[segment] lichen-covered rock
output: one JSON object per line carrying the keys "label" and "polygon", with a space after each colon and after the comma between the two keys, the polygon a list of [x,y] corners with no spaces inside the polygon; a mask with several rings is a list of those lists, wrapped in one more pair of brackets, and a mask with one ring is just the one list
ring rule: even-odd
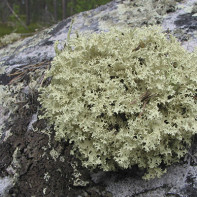
{"label": "lichen-covered rock", "polygon": [[[167,169],[167,173],[158,178],[147,181],[141,179],[142,172],[134,167],[128,170],[120,170],[113,173],[100,171],[100,172],[91,174],[93,183],[87,177],[90,175],[78,164],[79,172],[73,174],[71,165],[73,164],[73,157],[69,156],[70,148],[64,141],[60,143],[54,140],[53,133],[46,135],[48,128],[45,121],[36,119],[38,104],[36,100],[37,96],[32,90],[35,85],[35,81],[33,87],[28,87],[31,82],[28,72],[31,70],[37,84],[42,84],[44,72],[40,70],[43,63],[49,67],[51,60],[55,57],[54,43],[59,39],[59,50],[65,43],[69,27],[73,18],[75,19],[71,33],[71,37],[75,35],[77,30],[79,33],[108,31],[111,26],[127,27],[140,26],[150,24],[161,23],[163,30],[174,34],[181,42],[186,49],[192,51],[197,44],[197,26],[195,13],[192,13],[193,5],[197,0],[186,0],[188,1],[175,0],[180,3],[175,5],[175,1],[149,0],[134,0],[130,1],[126,0],[115,0],[107,4],[86,12],[80,13],[68,18],[49,28],[37,33],[33,36],[9,45],[0,49],[0,66],[7,66],[6,72],[18,73],[18,75],[0,75],[0,80],[4,85],[11,82],[23,81],[22,96],[19,94],[17,98],[24,98],[24,92],[26,97],[25,102],[16,102],[14,106],[18,106],[20,110],[10,116],[8,105],[4,109],[0,108],[0,123],[3,128],[3,137],[4,141],[0,143],[0,177],[6,177],[1,179],[6,180],[7,175],[11,181],[6,183],[12,187],[9,191],[9,196],[79,196],[89,196],[94,197],[98,196],[123,197],[128,196],[139,197],[161,197],[170,196],[191,197],[196,196],[197,190],[197,176],[196,172],[197,160],[197,139],[194,137],[193,145],[184,159],[179,164],[175,164]],[[79,187],[72,187],[75,177],[77,184],[90,182],[90,185],[83,188]],[[14,165],[16,160],[20,164],[20,168]],[[0,184],[0,190],[3,192],[5,187]],[[14,154],[17,147],[18,149],[17,159]],[[35,66],[38,70],[39,75],[35,74]],[[17,175],[18,179],[14,181],[15,185],[11,184]],[[16,91],[18,95],[17,86],[12,86]],[[22,73],[14,72],[19,69]],[[165,2],[171,3],[165,6]],[[105,187],[109,192],[105,193]],[[7,123],[11,120],[11,124]]]}
{"label": "lichen-covered rock", "polygon": [[85,32],[95,32],[108,31],[110,27],[115,25],[122,26],[128,25],[132,27],[137,26],[148,25],[162,23],[164,15],[176,9],[176,0],[171,1],[161,0],[163,1],[153,0],[145,0],[141,1],[137,0],[129,1],[131,0],[115,0],[105,5],[103,5],[95,9],[77,14],[64,20],[57,24],[31,37],[27,38],[22,41],[6,47],[7,48],[0,49],[0,65],[5,66],[9,65],[9,69],[6,71],[9,71],[16,67],[24,65],[36,63],[40,62],[44,60],[51,60],[55,57],[54,46],[55,41],[59,40],[64,42],[67,36],[68,30],[72,19],[75,18],[72,31],[71,36],[77,31],[82,33]]}
{"label": "lichen-covered rock", "polygon": [[94,168],[98,167],[106,171],[116,170],[118,168],[126,169],[136,165],[149,171],[144,178],[149,179],[162,174],[161,166],[170,164],[179,161],[187,152],[186,148],[191,145],[191,137],[197,133],[197,122],[195,119],[197,115],[197,106],[195,98],[197,83],[196,74],[197,54],[186,52],[173,37],[167,38],[159,31],[157,27],[144,28],[117,30],[105,33],[94,34],[88,38],[81,37],[73,39],[61,53],[54,58],[51,68],[45,77],[52,77],[51,85],[42,89],[41,103],[45,110],[45,117],[55,124],[56,138],[60,139],[64,138],[74,143],[74,150],[80,151],[80,158],[84,166]]}
{"label": "lichen-covered rock", "polygon": [[12,33],[8,35],[6,35],[0,38],[0,47],[5,46],[14,42],[20,39],[21,37],[21,35],[16,33]]}
{"label": "lichen-covered rock", "polygon": [[197,14],[197,4],[196,2],[193,6],[192,10],[192,14]]}
{"label": "lichen-covered rock", "polygon": [[11,179],[8,177],[3,177],[5,178],[0,178],[0,196],[4,197],[8,191],[12,186],[13,182],[12,179]]}

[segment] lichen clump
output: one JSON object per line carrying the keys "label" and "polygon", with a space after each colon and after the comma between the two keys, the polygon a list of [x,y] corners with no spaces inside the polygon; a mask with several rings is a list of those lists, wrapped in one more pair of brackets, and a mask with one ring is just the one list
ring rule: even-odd
{"label": "lichen clump", "polygon": [[182,157],[187,153],[187,147],[191,145],[191,138],[197,131],[197,123],[196,119],[197,115],[196,95],[197,79],[196,75],[197,55],[194,53],[190,53],[183,49],[175,38],[161,33],[161,29],[156,26],[132,29],[112,29],[108,32],[94,34],[87,36],[80,36],[70,41],[70,45],[54,58],[51,69],[47,72],[46,77],[52,77],[50,85],[46,87],[42,88],[40,100],[45,111],[44,117],[49,119],[55,126],[57,140],[66,139],[73,144],[73,153],[79,157],[85,167],[100,168],[106,171],[116,170],[117,168],[126,169],[136,165],[140,168],[148,170],[144,178],[149,179],[163,174],[163,167],[178,161]]}
{"label": "lichen clump", "polygon": [[12,33],[7,35],[6,35],[0,38],[0,47],[3,46],[5,46],[19,40],[20,38],[21,40],[21,35],[17,33]]}

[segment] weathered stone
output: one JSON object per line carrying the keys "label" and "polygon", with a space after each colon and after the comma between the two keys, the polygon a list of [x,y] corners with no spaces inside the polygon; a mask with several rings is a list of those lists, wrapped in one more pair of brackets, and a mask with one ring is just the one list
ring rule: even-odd
{"label": "weathered stone", "polygon": [[12,178],[6,177],[2,178],[0,178],[0,196],[3,196],[11,187],[13,183]]}
{"label": "weathered stone", "polygon": [[110,27],[115,25],[120,26],[128,25],[132,27],[136,26],[140,26],[150,24],[157,24],[161,23],[165,14],[172,8],[173,6],[175,10],[175,1],[160,1],[160,3],[156,0],[146,0],[140,1],[136,0],[132,1],[128,0],[114,0],[114,1],[90,11],[83,12],[68,18],[53,26],[45,30],[38,33],[32,37],[27,38],[22,41],[19,41],[0,50],[0,65],[5,66],[9,66],[8,71],[16,67],[23,66],[21,65],[35,64],[44,60],[51,60],[55,55],[54,46],[54,42],[58,40],[62,41],[66,40],[69,27],[71,23],[71,19],[75,17],[75,21],[72,28],[71,37],[77,31],[81,33],[94,32],[107,31]]}
{"label": "weathered stone", "polygon": [[[7,73],[16,68],[31,64],[36,64],[45,61],[51,61],[55,55],[54,46],[55,41],[60,40],[60,48],[62,47],[67,37],[68,30],[72,19],[75,18],[71,34],[73,37],[76,31],[82,33],[108,31],[110,27],[116,25],[120,27],[127,25],[131,27],[152,24],[162,24],[164,31],[173,33],[182,43],[185,48],[192,51],[197,44],[197,25],[193,5],[196,0],[190,0],[177,4],[173,1],[141,0],[143,1],[135,0],[131,1],[127,0],[114,0],[114,1],[90,11],[80,13],[66,19],[53,26],[38,33],[33,36],[0,49],[0,66],[7,66]],[[0,146],[3,151],[9,149],[8,153],[0,152],[0,158],[4,158],[5,162],[1,161],[0,164],[1,169],[0,176],[5,177],[8,175],[13,176],[14,171],[12,156],[18,146],[20,159],[19,157],[20,166],[17,172],[22,177],[13,190],[10,190],[10,194],[19,192],[30,191],[27,195],[31,196],[35,193],[34,187],[37,187],[40,193],[36,196],[47,194],[44,196],[55,196],[55,191],[61,191],[57,194],[65,195],[64,184],[69,187],[68,178],[71,174],[70,171],[62,173],[61,177],[56,174],[65,169],[70,169],[69,163],[72,159],[69,155],[69,148],[62,142],[61,146],[57,143],[42,134],[38,133],[32,131],[35,125],[42,130],[46,129],[46,124],[42,121],[37,121],[36,101],[34,101],[32,110],[27,111],[23,111],[24,118],[20,118],[16,128],[11,128],[13,136],[7,140],[14,143]],[[193,145],[191,151],[185,158],[185,160],[176,165],[170,166],[166,174],[159,179],[155,179],[148,181],[141,180],[141,172],[135,172],[135,169],[125,171],[113,172],[99,172],[91,175],[91,180],[88,174],[86,180],[88,179],[93,182],[94,187],[89,186],[82,192],[77,188],[70,193],[70,196],[93,196],[98,195],[120,197],[130,196],[135,197],[161,197],[168,196],[195,197],[197,193],[197,158],[195,154],[197,153],[197,139],[194,139]],[[44,153],[43,148],[47,147],[50,140],[51,151],[54,146],[56,150],[61,150],[62,154],[57,163],[47,158],[50,157],[49,150]],[[8,177],[0,179],[0,197],[7,188],[11,187],[13,180]],[[12,79],[1,74],[0,79],[4,85]],[[49,182],[43,183],[43,175],[48,181],[46,170],[52,173]],[[105,185],[108,192],[100,192],[104,189],[99,187]],[[0,123],[5,122],[5,117],[1,114]],[[59,166],[59,172],[52,170]],[[39,183],[32,182],[38,178]],[[28,94],[28,89],[23,90]],[[38,177],[33,173],[38,172]],[[43,184],[47,187],[42,188]],[[43,174],[39,174],[40,170]]]}
{"label": "weathered stone", "polygon": [[192,10],[192,14],[196,14],[197,12],[197,4],[196,2],[193,6]]}

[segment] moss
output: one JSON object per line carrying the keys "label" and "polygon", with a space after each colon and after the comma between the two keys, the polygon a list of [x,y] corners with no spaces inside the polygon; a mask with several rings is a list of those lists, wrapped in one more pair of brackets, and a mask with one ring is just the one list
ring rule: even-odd
{"label": "moss", "polygon": [[173,36],[166,37],[157,26],[132,29],[112,29],[108,32],[83,36],[70,40],[70,47],[67,47],[54,58],[51,69],[47,72],[46,77],[52,77],[51,84],[46,87],[41,89],[41,94],[40,101],[45,111],[44,118],[48,118],[49,122],[55,125],[56,135],[57,140],[65,139],[74,144],[72,153],[78,156],[85,167],[96,168],[100,168],[106,171],[121,169],[128,169],[135,165],[148,171],[143,178],[148,179],[161,176],[164,172],[163,167],[179,161],[187,152],[186,147],[191,145],[191,138],[197,131],[197,121],[194,119],[197,117],[196,92],[197,82],[195,72],[196,74],[197,54],[185,51]]}

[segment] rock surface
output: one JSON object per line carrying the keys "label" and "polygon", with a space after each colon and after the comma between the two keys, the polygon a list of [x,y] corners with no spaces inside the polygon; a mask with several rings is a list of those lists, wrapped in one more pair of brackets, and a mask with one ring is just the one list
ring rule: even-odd
{"label": "rock surface", "polygon": [[[90,173],[78,166],[73,167],[78,161],[69,154],[70,146],[64,142],[58,143],[54,140],[54,133],[53,129],[47,127],[46,123],[37,119],[37,109],[39,105],[36,99],[37,94],[36,90],[31,92],[27,85],[23,90],[23,95],[26,95],[25,103],[21,104],[19,108],[11,119],[11,123],[8,124],[5,118],[8,113],[3,113],[2,109],[0,110],[1,114],[0,123],[3,121],[6,125],[0,143],[0,178],[0,196],[80,196],[90,196],[94,197],[98,196],[129,197],[162,197],[166,196],[193,197],[197,196],[197,158],[195,154],[197,153],[197,139],[194,139],[192,147],[189,154],[178,164],[169,167],[167,173],[159,179],[154,179],[150,181],[145,181],[141,179],[141,174],[133,169],[114,173],[108,172],[102,172]],[[33,36],[17,42],[4,48],[0,49],[0,67],[6,66],[6,73],[13,72],[17,69],[26,70],[24,66],[32,65],[33,72],[37,72],[33,65],[39,65],[50,66],[50,62],[55,55],[54,46],[55,41],[60,40],[60,49],[67,38],[68,30],[72,19],[75,18],[71,34],[74,37],[76,30],[80,33],[87,33],[104,31],[108,31],[110,27],[116,25],[120,27],[127,25],[131,27],[153,24],[162,24],[164,31],[172,33],[180,40],[185,48],[192,51],[197,44],[197,14],[194,6],[195,0],[187,0],[177,3],[174,1],[169,1],[145,0],[140,1],[136,0],[131,1],[127,0],[115,0],[105,5],[89,11],[77,14]],[[10,82],[13,78],[1,74],[0,79],[4,85]],[[26,73],[22,80],[23,85],[28,84],[30,76]],[[35,74],[36,78],[42,80],[42,74],[43,70],[39,70],[40,74]],[[42,131],[51,129],[51,137]],[[6,134],[9,131],[13,134],[5,139]],[[77,187],[89,182],[85,188]],[[11,187],[12,187],[6,195],[5,192]],[[31,108],[24,108],[25,104]]]}
{"label": "rock surface", "polygon": [[167,1],[162,0],[160,5],[157,0],[144,0],[140,1],[120,0],[114,0],[114,1],[90,11],[80,13],[68,18],[57,24],[37,34],[32,37],[27,38],[22,41],[19,41],[0,50],[0,64],[4,66],[9,66],[9,70],[15,67],[18,67],[22,65],[34,64],[42,61],[51,60],[55,55],[54,46],[54,42],[58,40],[64,42],[67,37],[68,30],[71,24],[71,21],[74,17],[75,21],[72,30],[71,35],[77,31],[81,33],[94,32],[107,31],[110,27],[115,26],[121,26],[128,25],[132,27],[137,26],[156,24],[161,24],[162,21],[166,13],[173,11],[176,9],[175,1]]}

